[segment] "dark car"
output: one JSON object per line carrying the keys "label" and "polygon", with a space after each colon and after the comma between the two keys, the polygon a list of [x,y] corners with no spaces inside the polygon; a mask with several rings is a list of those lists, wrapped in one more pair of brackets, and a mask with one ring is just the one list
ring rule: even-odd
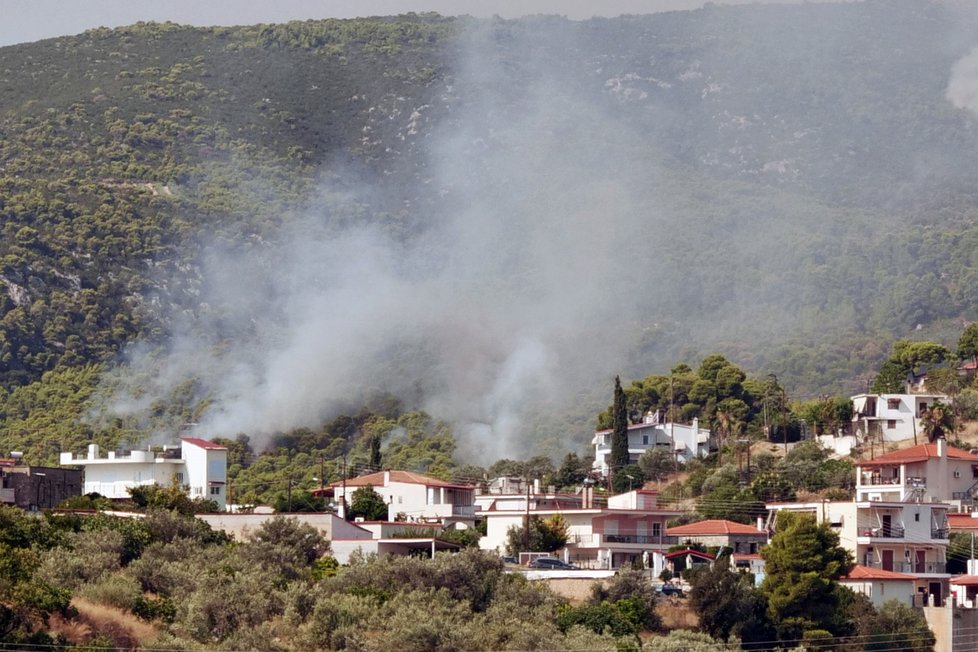
{"label": "dark car", "polygon": [[668,584],[664,584],[656,587],[657,592],[658,592],[664,596],[672,596],[683,597],[684,593],[682,588],[678,586]]}
{"label": "dark car", "polygon": [[519,563],[518,559],[514,556],[502,556],[501,559],[505,564],[517,564]]}
{"label": "dark car", "polygon": [[558,558],[554,557],[540,557],[533,560],[529,563],[529,568],[540,569],[569,570],[577,570],[577,567]]}

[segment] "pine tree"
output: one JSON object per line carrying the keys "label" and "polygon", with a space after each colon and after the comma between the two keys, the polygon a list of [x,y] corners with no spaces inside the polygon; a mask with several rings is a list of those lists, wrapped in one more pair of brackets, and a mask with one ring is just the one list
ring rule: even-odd
{"label": "pine tree", "polygon": [[612,428],[610,468],[613,473],[629,464],[628,439],[628,420],[625,394],[621,386],[620,379],[617,375],[615,379],[614,398],[612,413]]}

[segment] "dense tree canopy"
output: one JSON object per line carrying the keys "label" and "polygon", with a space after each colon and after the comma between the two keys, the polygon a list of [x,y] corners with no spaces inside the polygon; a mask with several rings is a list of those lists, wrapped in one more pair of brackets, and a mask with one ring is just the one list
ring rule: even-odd
{"label": "dense tree canopy", "polygon": [[838,535],[831,530],[828,523],[817,524],[812,516],[784,511],[778,514],[776,532],[770,543],[761,553],[765,561],[765,578],[761,588],[767,599],[767,613],[782,640],[800,640],[807,632],[823,630],[838,636],[847,633],[847,627],[842,616],[839,579],[849,572],[853,564],[850,553],[839,545]]}

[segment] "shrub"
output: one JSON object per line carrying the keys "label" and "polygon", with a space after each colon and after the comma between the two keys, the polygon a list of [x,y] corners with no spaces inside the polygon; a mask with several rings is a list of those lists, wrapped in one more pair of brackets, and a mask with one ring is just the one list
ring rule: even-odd
{"label": "shrub", "polygon": [[137,598],[141,598],[141,593],[138,581],[132,576],[117,573],[103,576],[97,583],[85,584],[76,590],[77,595],[94,603],[113,606],[123,609],[132,610]]}

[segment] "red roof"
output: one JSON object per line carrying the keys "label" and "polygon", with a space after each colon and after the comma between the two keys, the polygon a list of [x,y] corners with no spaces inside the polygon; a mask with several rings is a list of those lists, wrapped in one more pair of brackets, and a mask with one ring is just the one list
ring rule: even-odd
{"label": "red roof", "polygon": [[951,531],[974,530],[978,530],[978,518],[972,517],[970,513],[949,513],[947,514],[949,528]]}
{"label": "red roof", "polygon": [[[864,460],[857,463],[858,467],[867,467],[920,462],[939,457],[937,443],[927,443],[891,452],[871,460]],[[978,463],[978,456],[964,450],[947,445],[947,459],[970,461]]]}
{"label": "red roof", "polygon": [[[368,474],[345,480],[345,486],[357,487],[370,485],[376,487],[385,486],[385,474],[389,474],[389,481],[410,484],[418,484],[431,487],[437,487],[467,489],[474,489],[473,485],[454,484],[420,474],[405,471],[391,470]],[[335,488],[344,486],[344,481],[337,481],[329,485]]]}
{"label": "red roof", "polygon": [[227,450],[226,447],[213,443],[209,441],[197,438],[182,438],[181,441],[189,443],[203,449],[212,450]]}
{"label": "red roof", "polygon": [[950,583],[955,585],[962,586],[978,586],[978,576],[963,575],[954,578],[950,580]]}
{"label": "red roof", "polygon": [[845,575],[842,579],[855,580],[913,580],[914,576],[878,568],[872,568],[861,565],[855,565],[846,577]]}
{"label": "red roof", "polygon": [[716,536],[739,535],[767,536],[766,532],[755,527],[727,520],[717,519],[711,519],[674,527],[667,528],[666,535],[671,536]]}

